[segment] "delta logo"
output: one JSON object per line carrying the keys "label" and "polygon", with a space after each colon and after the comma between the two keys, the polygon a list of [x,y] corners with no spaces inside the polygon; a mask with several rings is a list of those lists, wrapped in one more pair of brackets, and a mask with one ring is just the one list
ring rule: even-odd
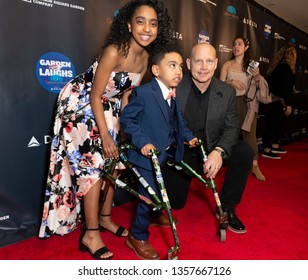
{"label": "delta logo", "polygon": [[59,93],[62,88],[74,77],[76,73],[73,63],[64,55],[60,53],[56,52],[50,52],[41,56],[38,60],[36,64],[36,75],[38,80],[42,87],[43,87],[48,91],[54,93]]}
{"label": "delta logo", "polygon": [[177,40],[183,40],[183,36],[182,33],[178,32],[174,30],[173,29],[172,36],[173,38]]}
{"label": "delta logo", "polygon": [[256,22],[251,19],[247,18],[243,18],[243,24],[248,25],[252,27],[257,28],[258,27]]}
{"label": "delta logo", "polygon": [[27,146],[29,148],[35,147],[39,147],[40,145],[40,144],[37,139],[33,136],[30,140]]}
{"label": "delta logo", "polygon": [[[35,136],[32,136],[30,140],[27,145],[28,148],[33,148],[41,146],[41,144],[37,139]],[[42,141],[44,145],[46,145],[50,144],[52,139],[50,135],[44,135],[44,137]]]}

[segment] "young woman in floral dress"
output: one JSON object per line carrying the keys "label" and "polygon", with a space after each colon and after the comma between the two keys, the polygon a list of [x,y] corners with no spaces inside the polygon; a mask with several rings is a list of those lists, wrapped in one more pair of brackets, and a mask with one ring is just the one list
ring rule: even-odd
{"label": "young woman in floral dress", "polygon": [[172,39],[171,34],[172,30],[170,17],[162,2],[158,0],[137,0],[129,2],[122,7],[114,18],[100,58],[85,72],[77,76],[62,89],[58,99],[54,127],[54,136],[52,140],[50,162],[42,221],[39,234],[40,238],[46,238],[54,234],[64,235],[76,229],[82,221],[82,209],[85,221],[79,243],[79,250],[89,252],[91,256],[97,259],[110,259],[114,254],[108,250],[101,237],[100,230],[105,229],[118,236],[124,236],[128,234],[127,230],[114,223],[111,218],[111,211],[114,189],[110,186],[100,214],[99,210],[99,201],[102,184],[101,173],[103,167],[113,159],[118,157],[117,143],[120,139],[119,113],[121,109],[128,102],[128,98],[132,88],[139,85],[146,72],[149,54],[156,46],[165,44]]}

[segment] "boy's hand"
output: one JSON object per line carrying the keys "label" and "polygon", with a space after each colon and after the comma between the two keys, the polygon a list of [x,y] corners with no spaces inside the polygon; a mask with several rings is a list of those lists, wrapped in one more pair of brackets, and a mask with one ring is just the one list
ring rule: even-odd
{"label": "boy's hand", "polygon": [[198,143],[198,138],[194,137],[196,138],[194,138],[188,142],[189,146],[189,148],[195,148],[196,147],[196,143]]}
{"label": "boy's hand", "polygon": [[149,155],[151,151],[151,149],[152,149],[156,150],[155,146],[152,144],[146,144],[141,150],[142,155],[143,155],[147,157],[149,157]]}

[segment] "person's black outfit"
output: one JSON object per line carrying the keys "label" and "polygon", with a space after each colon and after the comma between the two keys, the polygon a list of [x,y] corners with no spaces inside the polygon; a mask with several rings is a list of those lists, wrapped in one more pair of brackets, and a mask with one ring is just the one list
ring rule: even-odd
{"label": "person's black outfit", "polygon": [[270,92],[275,95],[283,99],[283,102],[277,101],[264,105],[265,115],[265,119],[266,127],[263,134],[263,147],[268,149],[272,149],[272,144],[279,144],[282,135],[284,112],[286,106],[293,106],[294,101],[293,98],[293,89],[295,82],[295,75],[293,74],[289,65],[285,63],[280,63],[282,64],[278,64],[271,74],[267,78],[268,83]]}
{"label": "person's black outfit", "polygon": [[[226,152],[222,162],[227,165],[227,168],[220,196],[222,207],[228,213],[229,227],[232,231],[239,233],[247,232],[245,227],[235,214],[234,208],[241,200],[249,174],[250,174],[253,158],[253,152],[249,145],[239,140],[239,122],[235,104],[235,92],[233,88],[213,77],[210,85],[206,92],[201,93],[192,81],[190,74],[186,74],[177,88],[177,99],[185,118],[187,122],[187,126],[194,134],[198,138],[203,140],[207,152],[211,152],[216,146],[221,148]],[[192,178],[183,172],[177,170],[172,167],[164,169],[164,176],[167,190],[172,208],[177,209],[183,208],[186,202],[189,188]],[[203,174],[203,164],[198,149],[186,148],[183,160],[200,174]]]}

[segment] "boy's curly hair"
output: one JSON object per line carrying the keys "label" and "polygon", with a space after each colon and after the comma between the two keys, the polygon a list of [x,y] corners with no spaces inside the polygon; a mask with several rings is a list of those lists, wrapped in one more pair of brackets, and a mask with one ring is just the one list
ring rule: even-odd
{"label": "boy's curly hair", "polygon": [[177,53],[182,56],[181,51],[176,44],[172,43],[168,43],[168,44],[163,45],[158,48],[154,49],[149,58],[149,68],[150,68],[154,65],[158,65],[165,56],[166,54],[173,53]]}
{"label": "boy's curly hair", "polygon": [[146,47],[146,50],[150,53],[156,48],[164,45],[168,43],[173,40],[172,31],[173,33],[172,21],[168,13],[168,10],[165,8],[162,0],[132,0],[123,6],[114,17],[113,21],[110,28],[110,31],[104,43],[103,48],[107,47],[109,45],[113,44],[117,46],[119,52],[121,52],[126,57],[129,51],[130,45],[131,34],[128,29],[127,23],[131,21],[134,14],[137,9],[141,6],[147,6],[151,7],[156,11],[158,18],[158,32],[156,40]]}

